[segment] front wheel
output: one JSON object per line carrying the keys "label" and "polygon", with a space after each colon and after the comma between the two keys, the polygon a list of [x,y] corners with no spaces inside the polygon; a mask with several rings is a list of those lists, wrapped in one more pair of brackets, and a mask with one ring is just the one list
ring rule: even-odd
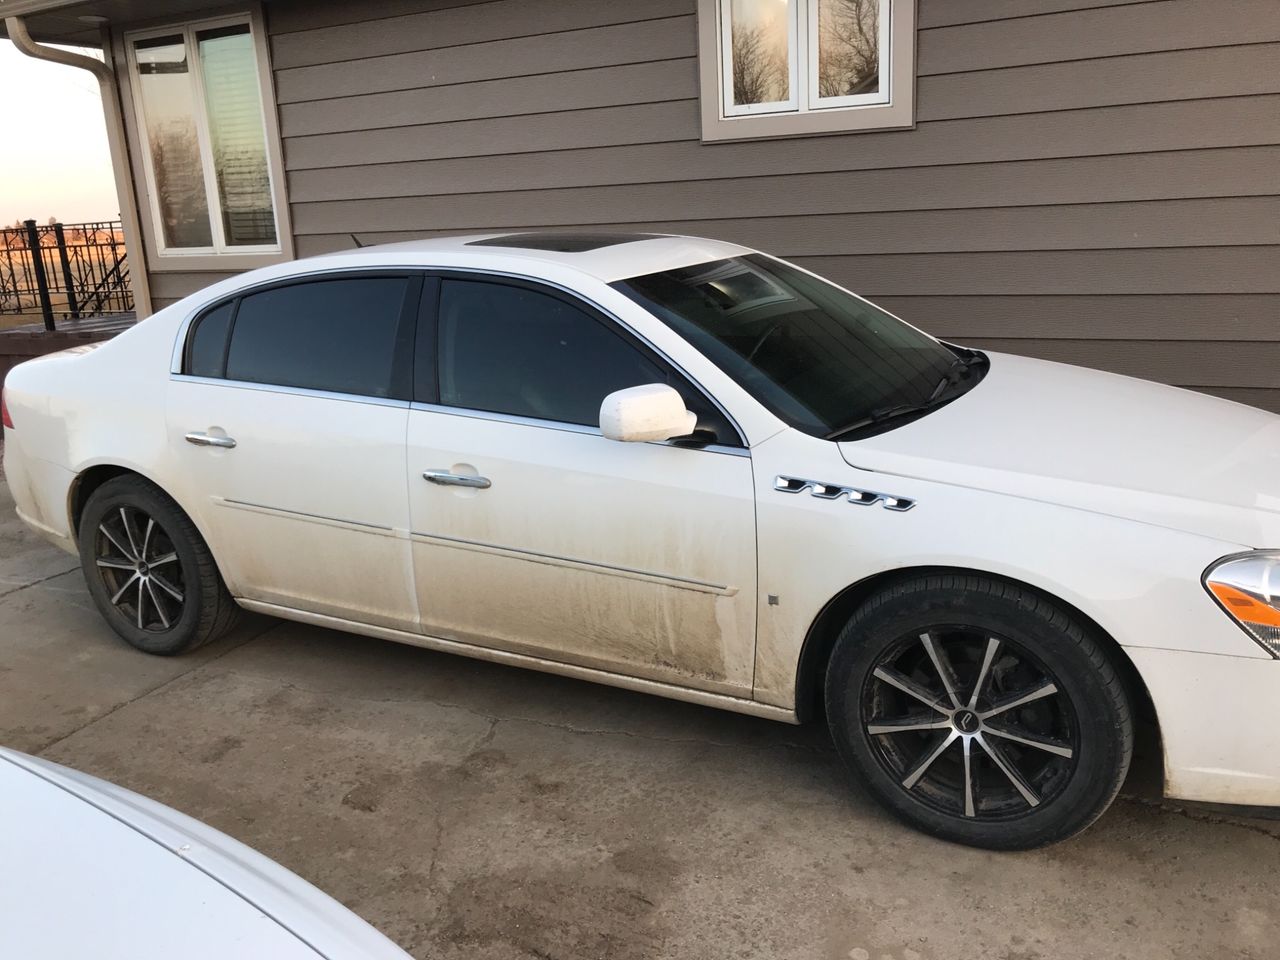
{"label": "front wheel", "polygon": [[231,630],[239,609],[225,588],[209,550],[188,516],[160,489],[139,476],[121,476],[108,481],[94,491],[84,508],[79,527],[80,558],[89,592],[107,623],[132,646],[151,654],[174,655],[185,653]]}
{"label": "front wheel", "polygon": [[889,810],[925,832],[956,842],[995,849],[1028,849],[1066,839],[1089,826],[1111,804],[1127,773],[1133,744],[1131,710],[1122,682],[1106,650],[1067,613],[1030,591],[982,577],[939,575],[903,581],[872,597],[848,623],[835,643],[826,678],[827,713],[837,748],[845,761]]}

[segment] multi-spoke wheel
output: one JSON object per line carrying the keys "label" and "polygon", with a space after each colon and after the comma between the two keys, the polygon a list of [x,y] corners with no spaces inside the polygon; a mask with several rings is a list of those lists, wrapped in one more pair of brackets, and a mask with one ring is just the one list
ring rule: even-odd
{"label": "multi-spoke wheel", "polygon": [[155,519],[136,507],[120,506],[115,513],[104,516],[97,528],[94,548],[96,565],[107,586],[111,603],[137,624],[137,629],[155,632],[168,631],[180,617],[185,598],[183,570],[171,538]]}
{"label": "multi-spoke wheel", "polygon": [[1113,799],[1127,770],[1132,742],[1130,710],[1122,684],[1106,650],[1090,633],[1045,599],[1012,586],[979,577],[937,576],[905,581],[870,599],[838,638],[827,674],[828,716],[839,752],[892,811],[930,833],[960,842],[996,848],[1027,848],[1063,839],[1088,826]]}
{"label": "multi-spoke wheel", "polygon": [[121,476],[105,483],[92,493],[82,513],[79,530],[81,562],[92,597],[109,624],[129,643],[149,653],[174,654],[185,652],[230,629],[238,609],[221,581],[209,551],[188,517],[162,491],[138,476]]}

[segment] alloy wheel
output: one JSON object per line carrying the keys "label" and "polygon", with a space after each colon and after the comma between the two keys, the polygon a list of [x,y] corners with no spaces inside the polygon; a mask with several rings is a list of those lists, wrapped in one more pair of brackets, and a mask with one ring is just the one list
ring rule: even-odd
{"label": "alloy wheel", "polygon": [[185,604],[185,586],[182,565],[172,539],[155,519],[137,507],[123,506],[105,516],[98,526],[94,553],[96,565],[106,587],[109,601],[140,630],[162,632],[170,630],[181,618]]}
{"label": "alloy wheel", "polygon": [[863,691],[862,723],[877,761],[911,798],[945,814],[987,821],[1016,818],[1055,799],[1070,781],[1079,756],[1079,729],[1075,711],[1059,680],[1023,644],[968,626],[939,626],[897,640],[875,663]]}

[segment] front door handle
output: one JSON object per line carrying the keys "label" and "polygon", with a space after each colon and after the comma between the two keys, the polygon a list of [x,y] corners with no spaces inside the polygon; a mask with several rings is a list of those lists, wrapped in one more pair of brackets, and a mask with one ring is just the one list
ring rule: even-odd
{"label": "front door handle", "polygon": [[423,478],[432,483],[442,485],[449,485],[480,489],[487,489],[491,487],[491,482],[487,477],[455,474],[447,470],[428,470],[423,472]]}
{"label": "front door handle", "polygon": [[190,432],[185,435],[186,441],[193,444],[203,446],[211,446],[229,449],[237,447],[236,441],[230,437],[210,435],[202,432]]}

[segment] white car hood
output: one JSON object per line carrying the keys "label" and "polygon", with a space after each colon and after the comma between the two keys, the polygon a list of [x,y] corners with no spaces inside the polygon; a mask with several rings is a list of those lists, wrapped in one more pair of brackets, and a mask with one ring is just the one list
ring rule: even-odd
{"label": "white car hood", "polygon": [[868,439],[838,444],[847,463],[858,468],[1003,493],[1155,524],[1249,547],[1280,547],[1280,417],[1258,409],[1172,387],[1073,366],[993,353],[989,373],[975,388],[952,403],[908,425]]}
{"label": "white car hood", "polygon": [[28,960],[175,960],[226,960],[231,957],[288,960],[406,960],[406,954],[350,911],[275,863],[230,838],[175,811],[93,777],[9,750],[0,749],[0,955]]}

